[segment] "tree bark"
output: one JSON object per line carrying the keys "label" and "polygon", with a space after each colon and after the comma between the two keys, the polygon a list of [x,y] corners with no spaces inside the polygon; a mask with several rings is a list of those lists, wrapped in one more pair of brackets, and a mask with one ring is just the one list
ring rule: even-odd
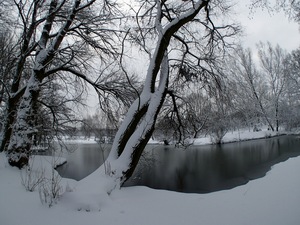
{"label": "tree bark", "polygon": [[17,110],[17,107],[19,103],[20,99],[24,93],[25,89],[24,87],[23,89],[22,89],[12,97],[9,97],[7,105],[5,122],[1,132],[1,139],[0,148],[0,152],[5,151],[6,151],[8,146],[9,142],[12,132],[12,127],[15,121],[16,114]]}
{"label": "tree bark", "polygon": [[21,168],[28,164],[29,157],[31,153],[30,151],[32,140],[32,135],[36,132],[34,127],[32,123],[34,120],[33,118],[35,117],[34,112],[37,102],[40,91],[40,86],[41,80],[37,76],[34,71],[29,80],[24,94],[20,103],[16,117],[16,122],[12,129],[12,134],[7,150],[8,161],[11,166],[15,166]]}

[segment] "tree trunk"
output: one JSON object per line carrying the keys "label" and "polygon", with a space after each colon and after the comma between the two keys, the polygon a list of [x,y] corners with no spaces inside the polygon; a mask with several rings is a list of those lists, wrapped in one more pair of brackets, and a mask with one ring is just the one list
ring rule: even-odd
{"label": "tree trunk", "polygon": [[11,136],[12,130],[12,125],[14,124],[16,112],[17,106],[17,101],[13,101],[15,100],[11,98],[9,98],[6,113],[7,113],[5,121],[3,127],[2,126],[1,137],[0,152],[8,150],[7,149],[7,147]]}
{"label": "tree trunk", "polygon": [[[143,151],[153,133],[156,120],[159,112],[165,99],[167,91],[167,85],[161,93],[153,93],[150,99],[147,107],[148,111],[137,121],[136,117],[131,117],[130,124],[136,124],[136,126],[130,126],[130,129],[127,129],[117,143],[114,142],[114,145],[117,145],[117,149],[113,147],[106,163],[110,165],[112,171],[108,171],[109,174],[114,176],[120,180],[121,185],[129,178],[130,178],[136,167]],[[115,156],[118,152],[118,156],[116,159]]]}
{"label": "tree trunk", "polygon": [[[7,150],[7,146],[8,146],[12,131],[12,127],[14,123],[16,115],[18,103],[19,103],[20,99],[24,93],[24,88],[20,90],[19,89],[21,79],[24,65],[25,63],[26,58],[22,55],[18,61],[16,65],[16,68],[14,73],[13,80],[12,84],[10,88],[10,96],[9,96],[5,114],[5,119],[3,129],[1,130],[0,151],[0,152],[5,151]],[[22,49],[22,52],[26,50],[28,48],[28,44],[24,45]]]}
{"label": "tree trunk", "polygon": [[8,101],[6,111],[6,117],[1,131],[0,152],[5,151],[6,151],[8,146],[9,142],[12,132],[12,127],[15,121],[16,114],[18,106],[20,99],[24,93],[25,89],[26,88],[22,88],[18,93],[16,93],[8,99]]}
{"label": "tree trunk", "polygon": [[276,130],[278,133],[279,129],[279,114],[278,116],[279,112],[279,108],[278,110],[279,106],[278,101],[276,104],[276,110],[275,108],[276,114],[275,112],[276,116],[275,114],[276,122]]}
{"label": "tree trunk", "polygon": [[37,74],[33,72],[28,82],[25,92],[18,108],[16,118],[16,122],[13,126],[12,131],[12,135],[7,149],[7,153],[8,161],[11,166],[15,166],[21,169],[23,166],[28,164],[29,157],[31,153],[30,151],[32,140],[32,135],[36,132],[34,127],[32,123],[34,120],[34,108],[36,107],[37,101],[40,91],[40,79],[38,79]]}
{"label": "tree trunk", "polygon": [[[111,176],[122,185],[132,174],[139,160],[141,155],[153,132],[155,123],[159,112],[165,99],[167,91],[169,77],[168,46],[173,35],[184,25],[192,20],[199,12],[203,8],[208,4],[208,1],[199,1],[195,3],[193,8],[189,10],[184,14],[163,27],[160,23],[161,22],[162,14],[163,2],[158,7],[158,12],[156,16],[156,27],[159,35],[156,47],[149,64],[148,70],[143,90],[139,98],[133,103],[116,135],[110,154],[104,164],[105,166],[106,174]],[[160,77],[158,78],[158,73],[160,73]],[[156,87],[157,82],[159,82],[158,86]]]}
{"label": "tree trunk", "polygon": [[165,99],[167,91],[169,71],[168,68],[168,61],[167,56],[165,56],[163,65],[161,67],[161,73],[160,84],[154,92],[149,92],[149,87],[145,87],[139,98],[133,103],[128,112],[125,119],[122,124],[117,133],[109,156],[106,162],[106,164],[110,166],[110,171],[107,171],[109,174],[119,180],[121,185],[131,176],[135,169],[142,153],[153,132],[155,123],[159,112]]}

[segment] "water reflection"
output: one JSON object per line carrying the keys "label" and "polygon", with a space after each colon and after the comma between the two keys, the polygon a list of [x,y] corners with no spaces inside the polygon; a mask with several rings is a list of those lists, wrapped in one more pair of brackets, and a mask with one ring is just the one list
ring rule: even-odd
{"label": "water reflection", "polygon": [[[140,161],[136,170],[131,179],[126,182],[125,186],[142,185],[158,189],[163,189],[177,191],[199,193],[204,193],[232,188],[246,183],[250,180],[264,176],[271,166],[288,158],[300,155],[300,139],[290,136],[259,140],[227,144],[219,146],[214,145],[210,146],[192,146],[185,150],[179,149],[169,146],[164,146],[148,145]],[[78,150],[70,154],[65,153],[64,158],[66,156],[68,163],[57,169],[62,176],[79,180],[85,177],[99,167],[108,153],[110,146],[102,146],[102,150],[98,144],[84,144],[78,146]]]}
{"label": "water reflection", "polygon": [[110,147],[109,145],[87,144],[80,144],[76,145],[68,145],[73,149],[77,150],[70,152],[65,151],[62,156],[67,159],[67,163],[56,169],[63,177],[78,180],[80,180],[87,176],[98,168],[104,161],[108,154]]}
{"label": "water reflection", "polygon": [[[158,189],[164,189],[176,191],[199,193],[204,193],[232,188],[246,183],[250,180],[264,176],[271,166],[290,157],[300,155],[300,151],[299,147],[300,141],[294,137],[285,137],[276,138],[227,144],[219,146],[194,146],[184,150],[161,146],[151,149],[148,148],[148,153],[138,167],[134,175],[126,184],[126,186],[139,185],[143,185]],[[151,159],[153,163],[145,165],[145,161]]]}

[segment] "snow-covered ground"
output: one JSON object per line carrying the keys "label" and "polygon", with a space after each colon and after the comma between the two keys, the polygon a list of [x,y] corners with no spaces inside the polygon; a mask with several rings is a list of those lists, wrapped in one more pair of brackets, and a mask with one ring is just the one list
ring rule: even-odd
{"label": "snow-covered ground", "polygon": [[[188,194],[152,189],[144,187],[130,187],[115,190],[109,195],[101,191],[103,189],[100,176],[96,172],[79,182],[63,178],[60,182],[61,190],[61,196],[56,204],[49,208],[47,204],[42,204],[40,200],[39,188],[32,192],[26,191],[21,182],[21,171],[11,167],[6,163],[5,155],[1,152],[0,157],[0,225],[67,225],[92,225],[97,224],[106,225],[152,225],[156,224],[165,225],[196,225],[200,224],[207,225],[300,225],[300,157],[290,159],[274,166],[265,177],[251,181],[245,185],[237,187],[233,189],[206,194]],[[34,158],[32,171],[39,171],[43,170],[46,177],[52,177],[51,162],[64,163],[63,159],[53,160],[48,157],[40,156]],[[232,137],[237,135],[227,134]],[[240,132],[239,137],[243,136]]]}

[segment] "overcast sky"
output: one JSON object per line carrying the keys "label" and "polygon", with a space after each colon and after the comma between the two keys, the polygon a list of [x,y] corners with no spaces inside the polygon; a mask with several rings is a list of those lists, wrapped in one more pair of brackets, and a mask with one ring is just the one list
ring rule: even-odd
{"label": "overcast sky", "polygon": [[246,35],[243,39],[243,43],[245,47],[249,47],[254,48],[256,43],[260,41],[264,42],[269,41],[274,45],[278,44],[284,49],[290,51],[300,47],[300,41],[299,24],[295,23],[287,18],[289,17],[282,12],[275,12],[271,14],[267,10],[257,9],[252,15],[249,10],[249,0],[240,1],[238,8],[241,8],[243,13],[240,13],[237,17],[240,22],[244,27],[245,35]]}
{"label": "overcast sky", "polygon": [[[299,25],[294,22],[289,20],[287,16],[282,12],[275,12],[271,15],[265,10],[257,9],[254,13],[250,14],[249,5],[250,0],[240,0],[237,6],[236,14],[236,18],[237,22],[241,23],[244,29],[245,35],[242,39],[244,47],[250,47],[255,53],[255,45],[260,41],[264,42],[269,41],[274,45],[279,44],[284,50],[291,51],[299,47],[300,47],[300,40]],[[96,95],[91,93],[89,101],[88,101],[92,107],[92,113],[97,107],[97,100]]]}

